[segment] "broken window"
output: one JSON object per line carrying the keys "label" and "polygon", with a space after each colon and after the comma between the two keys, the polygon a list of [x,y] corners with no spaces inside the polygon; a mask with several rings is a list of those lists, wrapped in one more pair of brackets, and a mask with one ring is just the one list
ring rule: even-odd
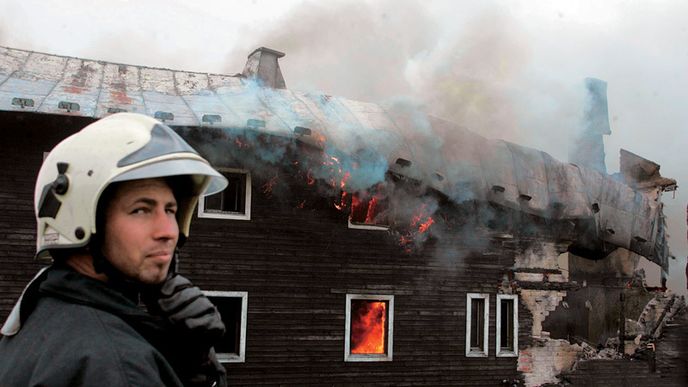
{"label": "broken window", "polygon": [[387,201],[382,194],[380,194],[381,187],[376,185],[370,192],[366,191],[353,193],[351,200],[351,210],[349,220],[349,228],[355,228],[377,230],[387,230],[389,227],[389,222],[387,214],[388,205]]}
{"label": "broken window", "polygon": [[466,345],[465,352],[466,356],[477,357],[486,357],[488,354],[488,342],[489,298],[489,294],[467,293],[467,300],[466,327]]}
{"label": "broken window", "polygon": [[394,296],[388,295],[356,295],[348,294],[346,298],[345,354],[345,361],[392,361]]}
{"label": "broken window", "polygon": [[203,197],[199,202],[199,211],[198,216],[204,218],[216,218],[229,219],[250,220],[251,194],[251,177],[248,171],[232,169],[218,169],[227,178],[228,186],[221,192],[211,195]]}
{"label": "broken window", "polygon": [[518,355],[518,296],[515,295],[497,294],[496,325],[496,356],[508,357]]}
{"label": "broken window", "polygon": [[248,296],[247,292],[209,291],[204,291],[205,294],[217,308],[221,316],[226,329],[223,338],[214,347],[219,361],[225,363],[245,362],[246,330],[247,306],[247,300]]}

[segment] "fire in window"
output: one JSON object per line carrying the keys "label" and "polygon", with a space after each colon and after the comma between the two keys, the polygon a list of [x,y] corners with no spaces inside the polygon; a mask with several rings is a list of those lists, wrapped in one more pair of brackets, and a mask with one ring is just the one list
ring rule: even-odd
{"label": "fire in window", "polygon": [[351,295],[347,296],[346,314],[345,361],[391,361],[392,357],[394,296],[386,295]]}
{"label": "fire in window", "polygon": [[352,194],[351,203],[351,209],[349,221],[349,228],[379,229],[384,230],[388,229],[389,223],[387,214],[388,204],[383,195],[379,193],[380,188],[376,187],[370,192],[357,192]]}
{"label": "fire in window", "polygon": [[248,294],[244,292],[206,291],[205,294],[217,308],[221,315],[226,330],[224,336],[220,342],[214,346],[219,362],[245,362],[247,303]]}
{"label": "fire in window", "polygon": [[489,315],[489,296],[486,294],[468,293],[467,298],[466,329],[466,356],[485,357],[488,355],[488,336],[487,338]]}
{"label": "fire in window", "polygon": [[208,218],[241,219],[246,220],[250,220],[251,186],[251,180],[250,175],[247,171],[228,169],[220,169],[220,172],[228,179],[228,186],[221,192],[211,195],[203,197],[199,202],[199,217]]}
{"label": "fire in window", "polygon": [[518,356],[518,295],[509,295],[499,294],[497,298],[496,325],[497,323],[496,336],[496,355],[505,357],[514,356]]}

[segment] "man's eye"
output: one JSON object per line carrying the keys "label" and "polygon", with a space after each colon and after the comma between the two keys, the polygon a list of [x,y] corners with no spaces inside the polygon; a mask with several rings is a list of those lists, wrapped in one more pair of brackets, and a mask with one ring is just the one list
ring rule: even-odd
{"label": "man's eye", "polygon": [[137,208],[131,211],[132,214],[144,214],[149,212],[150,211],[146,208]]}
{"label": "man's eye", "polygon": [[170,208],[166,209],[167,212],[171,214],[175,214],[177,213],[177,209],[175,208]]}

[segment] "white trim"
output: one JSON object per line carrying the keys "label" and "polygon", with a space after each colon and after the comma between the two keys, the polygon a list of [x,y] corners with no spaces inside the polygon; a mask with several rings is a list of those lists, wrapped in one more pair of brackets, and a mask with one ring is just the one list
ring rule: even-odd
{"label": "white trim", "polygon": [[[344,362],[362,362],[385,361],[393,361],[393,331],[394,309],[394,295],[378,295],[356,294],[346,294],[346,301],[345,335]],[[387,353],[383,354],[350,354],[350,337],[351,333],[350,329],[351,321],[351,300],[364,300],[387,301]]]}
{"label": "white trim", "polygon": [[383,231],[387,231],[389,230],[389,226],[383,226],[371,224],[353,223],[352,224],[351,217],[349,217],[348,220],[348,228],[353,229],[363,229],[368,230]]}
{"label": "white trim", "polygon": [[246,331],[247,325],[247,314],[248,292],[244,291],[202,291],[206,296],[215,297],[240,298],[242,299],[241,306],[241,318],[240,333],[239,354],[229,353],[217,353],[217,357],[220,363],[241,363],[245,362],[246,341],[247,337]]}
{"label": "white trim", "polygon": [[[516,295],[498,294],[496,300],[496,357],[518,357],[518,296]],[[513,347],[513,351],[509,350],[502,350],[500,346],[501,338],[501,300],[508,299],[513,300],[513,330],[512,334],[513,340],[512,345]]]}
{"label": "white trim", "polygon": [[205,205],[205,196],[200,197],[198,203],[198,217],[201,218],[224,219],[239,220],[251,220],[251,175],[249,171],[244,169],[224,168],[215,168],[222,173],[245,174],[245,204],[244,212],[242,213],[216,211],[210,212],[206,212],[204,207]]}
{"label": "white trim", "polygon": [[[489,321],[489,294],[485,293],[467,293],[466,300],[466,326],[465,349],[465,356],[470,357],[488,357],[488,351]],[[484,299],[483,324],[483,344],[481,350],[472,350],[470,345],[471,343],[471,328],[472,306],[471,299]]]}

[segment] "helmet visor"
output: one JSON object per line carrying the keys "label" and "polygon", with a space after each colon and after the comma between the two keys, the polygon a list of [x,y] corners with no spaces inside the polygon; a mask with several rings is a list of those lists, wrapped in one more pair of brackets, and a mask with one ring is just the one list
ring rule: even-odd
{"label": "helmet visor", "polygon": [[[111,182],[119,182],[143,179],[184,175],[190,175],[195,178],[192,179],[195,185],[193,192],[199,195],[211,195],[225,189],[228,184],[227,179],[209,165],[201,161],[192,159],[178,159],[174,160],[167,160],[163,162],[145,165],[125,172],[115,177]],[[208,184],[205,183],[209,180]]]}

